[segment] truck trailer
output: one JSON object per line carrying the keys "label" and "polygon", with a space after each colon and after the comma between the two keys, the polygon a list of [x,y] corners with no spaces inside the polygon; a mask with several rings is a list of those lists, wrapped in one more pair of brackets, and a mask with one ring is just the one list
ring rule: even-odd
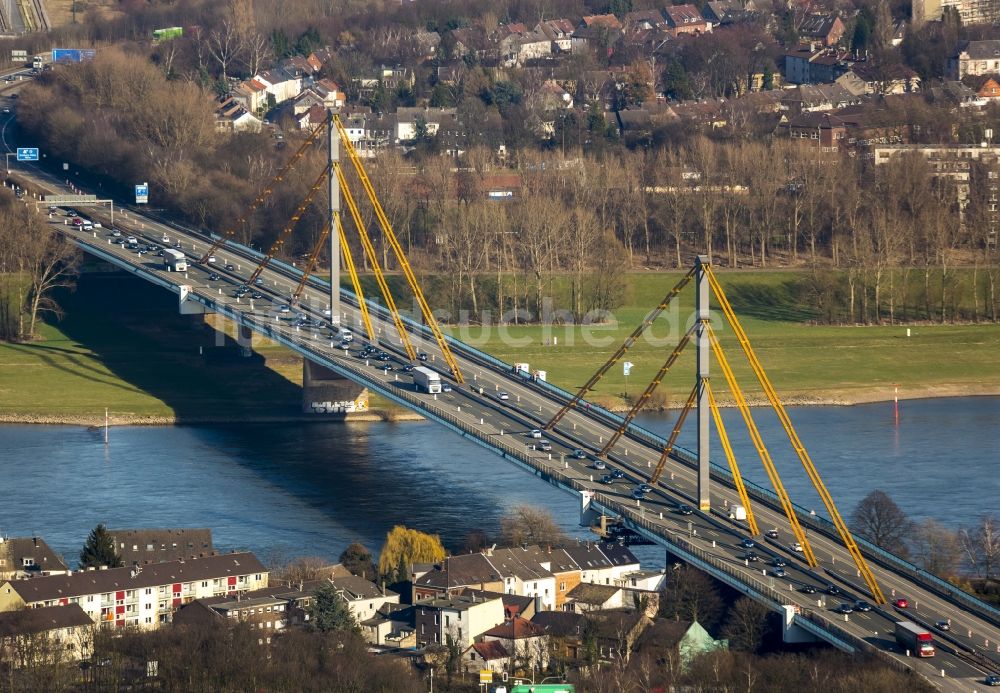
{"label": "truck trailer", "polygon": [[425,367],[421,366],[413,369],[411,373],[414,385],[418,389],[430,394],[434,394],[441,393],[441,381],[440,376],[437,372]]}
{"label": "truck trailer", "polygon": [[911,656],[922,657],[935,657],[935,649],[932,634],[924,628],[911,621],[903,621],[895,623],[895,637],[898,645]]}
{"label": "truck trailer", "polygon": [[168,271],[184,272],[188,269],[186,256],[179,250],[167,248],[163,252],[164,268]]}

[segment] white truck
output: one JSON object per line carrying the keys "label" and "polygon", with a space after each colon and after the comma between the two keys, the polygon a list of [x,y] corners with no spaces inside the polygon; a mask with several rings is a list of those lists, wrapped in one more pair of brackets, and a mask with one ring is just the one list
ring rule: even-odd
{"label": "white truck", "polygon": [[426,367],[421,366],[413,369],[411,375],[416,388],[430,394],[436,394],[441,393],[442,386],[440,376],[438,373]]}
{"label": "white truck", "polygon": [[168,248],[163,251],[164,268],[168,271],[184,272],[188,269],[186,256],[179,250]]}

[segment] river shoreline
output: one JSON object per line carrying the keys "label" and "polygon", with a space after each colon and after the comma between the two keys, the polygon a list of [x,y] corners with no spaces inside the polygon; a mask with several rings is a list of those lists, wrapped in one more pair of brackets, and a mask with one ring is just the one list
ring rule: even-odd
{"label": "river shoreline", "polygon": [[[828,390],[819,395],[793,394],[782,397],[782,402],[789,407],[850,406],[883,402],[890,403],[897,395],[900,402],[916,400],[959,397],[1000,396],[1000,385],[986,384],[969,385],[937,385],[914,389],[900,389],[897,393],[880,388]],[[170,416],[111,414],[107,422],[109,426],[230,425],[240,423],[333,423],[422,421],[424,417],[404,409],[372,409],[367,412],[350,414],[342,418],[329,418],[306,414],[279,416],[202,417],[188,416],[181,418]],[[0,415],[0,424],[67,425],[90,427],[104,427],[104,416],[6,413]],[[769,405],[766,399],[758,395],[747,395],[747,402],[752,407],[764,407]],[[661,412],[679,409],[679,405],[646,408],[646,412]],[[718,397],[719,407],[730,408],[737,406],[731,398]],[[630,411],[627,405],[609,407],[617,414]]]}

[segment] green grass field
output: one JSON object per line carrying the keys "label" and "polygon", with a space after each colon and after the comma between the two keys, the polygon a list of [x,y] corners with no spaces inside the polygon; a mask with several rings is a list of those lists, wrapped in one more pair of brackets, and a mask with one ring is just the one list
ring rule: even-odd
{"label": "green grass field", "polygon": [[[165,418],[187,421],[295,416],[300,407],[301,360],[280,346],[258,345],[254,359],[238,358],[234,349],[215,349],[217,333],[192,317],[176,315],[175,297],[139,280],[121,276],[86,275],[77,292],[62,298],[67,314],[64,320],[41,327],[41,339],[29,344],[0,344],[0,417],[25,420],[101,420],[106,406],[119,421]],[[751,341],[780,394],[789,402],[845,402],[890,399],[896,386],[903,397],[1000,392],[1000,327],[993,325],[915,325],[907,338],[906,327],[836,327],[808,325],[811,314],[794,291],[794,272],[724,274],[720,277]],[[616,322],[591,326],[524,326],[449,328],[451,333],[508,362],[527,361],[532,368],[546,370],[550,381],[572,390],[583,383],[679,279],[679,273],[629,275],[626,307],[613,311]],[[693,317],[693,299],[689,288],[676,304],[624,358],[634,364],[627,391],[635,398],[665,360]],[[683,403],[693,382],[694,348],[689,345],[653,398],[654,405]],[[728,326],[715,322],[740,383],[752,397],[760,393]],[[601,381],[594,397],[603,403],[622,405],[626,383],[619,363]],[[711,364],[720,400],[729,400],[718,366]]]}

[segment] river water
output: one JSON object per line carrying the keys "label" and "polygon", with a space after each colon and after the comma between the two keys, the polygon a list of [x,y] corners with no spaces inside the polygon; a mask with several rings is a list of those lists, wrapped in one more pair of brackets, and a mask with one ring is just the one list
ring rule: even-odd
{"label": "river water", "polygon": [[[471,528],[481,528],[493,535],[504,508],[520,502],[549,508],[569,532],[585,538],[587,532],[577,526],[577,501],[480,447],[428,422],[397,423],[240,425],[112,428],[107,448],[101,432],[78,427],[11,425],[0,427],[0,531],[10,536],[41,535],[72,564],[89,530],[100,521],[111,527],[211,527],[218,549],[250,549],[267,562],[309,554],[335,560],[346,544],[357,539],[376,551],[390,528],[397,523],[440,534],[446,546],[456,547]],[[1000,511],[998,460],[1000,397],[972,397],[901,402],[899,426],[895,425],[891,403],[790,409],[792,420],[844,516],[873,488],[885,490],[914,519],[933,517],[952,527],[971,523],[982,513]],[[822,512],[818,499],[787,442],[775,417],[754,411],[793,502]],[[736,411],[725,411],[726,422],[746,479],[766,486],[767,479]],[[675,414],[642,416],[641,426],[668,434]],[[658,563],[659,550],[641,551],[644,562]],[[680,442],[693,447],[692,418]],[[717,443],[712,457],[724,461]]]}

